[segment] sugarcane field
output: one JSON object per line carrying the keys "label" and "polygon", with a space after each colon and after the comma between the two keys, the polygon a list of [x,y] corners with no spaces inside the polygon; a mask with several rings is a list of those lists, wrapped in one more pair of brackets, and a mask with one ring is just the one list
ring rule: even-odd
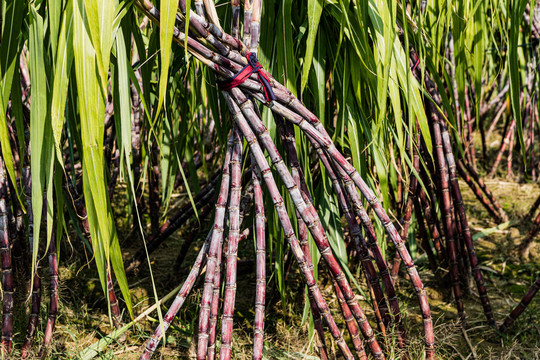
{"label": "sugarcane field", "polygon": [[540,0],[423,0],[405,1],[383,0],[0,0],[0,202],[1,330],[0,359],[36,359],[353,360],[540,360]]}

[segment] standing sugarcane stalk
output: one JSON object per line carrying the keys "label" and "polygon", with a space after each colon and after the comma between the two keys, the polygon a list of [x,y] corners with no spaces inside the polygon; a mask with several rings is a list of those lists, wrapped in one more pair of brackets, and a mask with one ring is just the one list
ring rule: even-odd
{"label": "standing sugarcane stalk", "polygon": [[[26,336],[25,340],[21,349],[21,358],[23,359],[28,358],[39,318],[41,298],[40,257],[39,250],[36,255],[37,261],[34,271],[31,275],[33,278],[33,285],[31,291],[31,311],[28,324]],[[33,236],[33,216],[31,194],[31,188],[32,186],[30,168],[30,138],[29,129],[25,129],[25,136],[27,144],[23,165],[22,175],[27,207],[26,207],[28,214],[28,236],[29,248],[33,250],[33,245],[34,241]]]}
{"label": "standing sugarcane stalk", "polygon": [[255,211],[255,227],[256,249],[256,284],[255,307],[254,332],[253,343],[253,360],[261,360],[264,341],[265,303],[266,287],[266,240],[265,225],[266,221],[262,189],[260,182],[260,175],[257,170],[255,165],[255,161],[252,160],[252,178],[254,195]]}
{"label": "standing sugarcane stalk", "polygon": [[[81,224],[83,237],[84,236],[91,245],[93,243],[91,237],[90,228],[88,220],[86,206],[84,201],[82,195],[79,195],[79,191],[71,179],[67,175],[66,182],[68,189],[68,193],[78,218]],[[121,316],[121,312],[112,281],[111,269],[111,265],[107,264],[107,291],[108,301],[114,326],[118,328],[122,321]]]}
{"label": "standing sugarcane stalk", "polygon": [[240,221],[239,210],[241,194],[241,176],[242,144],[240,134],[235,125],[232,130],[233,134],[233,151],[230,164],[231,170],[231,186],[229,202],[229,223],[228,238],[226,260],[226,269],[224,303],[223,309],[220,359],[229,360],[231,356],[232,346],[233,324],[233,318],[236,294],[237,258],[238,246],[240,234]]}
{"label": "standing sugarcane stalk", "polygon": [[58,307],[59,293],[58,267],[56,241],[56,227],[53,223],[52,232],[52,236],[50,241],[48,250],[49,270],[49,283],[50,281],[49,294],[50,300],[48,321],[46,325],[43,343],[38,356],[43,359],[46,356],[48,347],[50,345],[55,326]]}
{"label": "standing sugarcane stalk", "polygon": [[448,253],[450,266],[450,272],[453,290],[459,317],[461,321],[465,322],[465,316],[460,285],[459,284],[459,274],[457,260],[457,254],[454,233],[454,226],[452,222],[452,208],[451,197],[449,187],[449,178],[448,169],[443,149],[442,138],[438,119],[432,104],[428,102],[427,105],[430,109],[430,113],[432,117],[432,128],[433,128],[436,153],[440,174],[440,186],[442,194],[443,206],[443,215],[445,219],[446,248]]}
{"label": "standing sugarcane stalk", "polygon": [[431,239],[437,254],[437,257],[441,266],[445,264],[447,259],[445,250],[441,240],[441,234],[439,230],[439,226],[437,226],[436,222],[438,218],[432,214],[434,214],[431,208],[431,204],[423,188],[419,187],[419,201],[422,207],[424,216],[428,224],[428,227],[430,231]]}
{"label": "standing sugarcane stalk", "polygon": [[228,201],[230,190],[230,163],[232,158],[233,146],[233,138],[231,133],[228,142],[229,142],[225,160],[223,167],[223,173],[220,190],[216,205],[212,235],[209,244],[207,259],[207,267],[199,314],[197,357],[198,360],[206,360],[209,336],[209,320],[214,290],[214,280],[216,273],[218,254],[221,252],[225,222],[226,205]]}
{"label": "standing sugarcane stalk", "polygon": [[500,326],[499,330],[504,333],[511,327],[514,322],[523,312],[534,297],[540,288],[540,277],[536,279],[536,280],[521,300],[520,302],[511,312],[506,318],[502,325]]}
{"label": "standing sugarcane stalk", "polygon": [[[404,214],[401,222],[402,230],[401,234],[401,238],[406,240],[408,237],[408,232],[412,215],[413,207],[416,197],[418,180],[413,172],[411,172],[410,177],[410,182],[409,186],[407,202]],[[391,274],[394,284],[396,283],[398,276],[401,260],[399,253],[396,252],[393,263]],[[418,173],[420,165],[419,155],[415,144],[411,142],[409,137],[409,142],[413,149],[413,167],[416,173]],[[419,126],[417,126],[417,133],[419,130]],[[415,143],[419,144],[418,139]]]}
{"label": "standing sugarcane stalk", "polygon": [[5,175],[3,158],[0,155],[0,254],[2,277],[3,307],[2,316],[2,347],[1,352],[3,357],[7,354],[11,354],[12,346],[13,320],[13,296],[14,288],[12,268],[12,261],[9,230],[8,220],[7,185],[7,180]]}

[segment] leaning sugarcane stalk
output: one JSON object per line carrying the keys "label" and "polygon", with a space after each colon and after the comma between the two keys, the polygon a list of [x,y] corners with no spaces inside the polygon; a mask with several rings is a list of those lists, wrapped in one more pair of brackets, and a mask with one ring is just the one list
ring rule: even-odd
{"label": "leaning sugarcane stalk", "polygon": [[150,359],[161,339],[179,310],[183,305],[185,300],[191,291],[200,273],[202,267],[206,261],[207,257],[208,243],[213,232],[214,231],[210,231],[205,242],[192,266],[191,270],[165,316],[163,318],[163,323],[157,327],[149,341],[148,341],[144,351],[140,358],[141,360],[146,359],[146,360]]}
{"label": "leaning sugarcane stalk", "polygon": [[466,183],[474,194],[475,196],[486,209],[496,222],[499,223],[503,221],[500,215],[493,207],[489,199],[485,197],[481,190],[477,187],[473,180],[465,170],[463,166],[458,159],[457,165],[457,169],[460,176]]}
{"label": "leaning sugarcane stalk", "polygon": [[489,325],[495,326],[495,322],[493,313],[487,293],[482,273],[480,269],[478,260],[470,231],[458,181],[455,161],[452,150],[450,137],[445,125],[442,121],[441,123],[443,146],[445,151],[445,155],[448,166],[453,197],[456,205],[462,232],[467,249],[473,274],[477,287],[484,311],[486,317]]}
{"label": "leaning sugarcane stalk", "polygon": [[3,158],[0,156],[0,254],[2,277],[3,306],[2,315],[2,338],[1,342],[2,346],[1,351],[3,357],[7,354],[11,354],[12,346],[13,320],[13,297],[14,287],[12,269],[12,258],[11,254],[9,228],[8,223],[7,180],[5,175]]}
{"label": "leaning sugarcane stalk", "polygon": [[511,327],[514,322],[523,312],[534,297],[540,288],[540,277],[536,279],[536,280],[521,300],[520,302],[511,312],[506,318],[502,325],[500,326],[499,330],[504,333]]}
{"label": "leaning sugarcane stalk", "polygon": [[489,189],[483,180],[476,171],[465,163],[459,161],[457,162],[458,170],[461,167],[465,168],[472,178],[477,182],[479,186],[490,201],[492,206],[498,211],[500,218],[504,221],[508,221],[508,216],[505,211],[497,200],[493,194]]}
{"label": "leaning sugarcane stalk", "polygon": [[[150,254],[154,251],[167,239],[173,234],[191,218],[195,215],[195,210],[190,202],[181,207],[174,215],[163,224],[155,234],[148,239],[146,246],[146,248],[139,249],[132,258],[125,263],[126,273],[130,273],[133,271],[146,259],[147,253]],[[202,206],[212,201],[215,195],[215,189],[214,187],[218,178],[216,175],[213,180],[196,195],[193,200],[196,207]]]}
{"label": "leaning sugarcane stalk", "polygon": [[522,242],[519,247],[519,252],[522,258],[528,259],[531,246],[535,237],[540,231],[540,213],[539,213],[534,222],[532,227],[529,232],[527,236]]}
{"label": "leaning sugarcane stalk", "polygon": [[[418,181],[414,173],[411,170],[407,202],[403,217],[401,221],[402,230],[401,233],[401,239],[408,239],[408,232],[412,215],[413,207],[414,203],[416,199],[417,187]],[[397,279],[401,262],[401,257],[400,259],[399,253],[396,252],[393,263],[391,273],[392,278],[395,284]],[[410,142],[413,149],[413,167],[416,173],[420,172],[419,171],[420,163],[419,155],[416,147],[414,143],[413,144],[409,138],[409,142]],[[419,131],[419,126],[417,126],[417,131]],[[415,142],[419,145],[419,140]]]}

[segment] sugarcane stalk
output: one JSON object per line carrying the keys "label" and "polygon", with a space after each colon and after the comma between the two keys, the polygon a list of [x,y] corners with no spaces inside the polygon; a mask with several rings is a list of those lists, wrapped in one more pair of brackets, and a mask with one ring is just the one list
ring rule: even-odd
{"label": "sugarcane stalk", "polygon": [[[255,310],[253,348],[253,360],[261,360],[264,341],[265,303],[266,287],[266,250],[265,225],[266,221],[262,189],[260,182],[260,175],[256,168],[255,161],[252,160],[252,178],[254,195],[255,211],[255,226],[256,248],[256,285]],[[319,324],[320,322],[320,313],[319,315]]]}
{"label": "sugarcane stalk", "polygon": [[[476,171],[465,163],[458,161],[457,163],[458,169],[461,167],[465,168],[472,178],[477,182],[479,186],[490,201],[493,207],[498,211],[499,215],[503,221],[508,221],[508,216],[493,194],[489,189],[483,180]],[[540,201],[539,204],[540,206]]]}
{"label": "sugarcane stalk", "polygon": [[[320,311],[327,324],[334,339],[338,345],[342,353],[346,359],[353,359],[353,356],[342,336],[316,283],[313,272],[307,265],[304,254],[300,246],[296,237],[282,199],[270,169],[255,135],[246,121],[241,109],[231,97],[228,92],[223,92],[225,98],[231,112],[243,135],[246,139],[255,158],[256,162],[269,191],[285,234],[285,237],[289,243],[308,287],[308,291],[311,292]],[[294,186],[290,183],[289,186]]]}
{"label": "sugarcane stalk", "polygon": [[239,25],[240,19],[240,0],[231,0],[232,10],[232,29],[231,34],[234,38],[239,39],[240,37],[240,29]]}
{"label": "sugarcane stalk", "polygon": [[156,138],[152,142],[150,158],[150,170],[148,173],[149,201],[149,212],[151,223],[151,229],[154,234],[159,228],[161,201],[159,186],[161,177],[160,172],[160,157],[158,144]]}
{"label": "sugarcane stalk", "polygon": [[440,188],[442,193],[443,205],[443,214],[445,218],[446,247],[450,265],[450,271],[452,286],[459,318],[463,323],[465,320],[465,315],[464,311],[460,284],[459,283],[459,273],[457,259],[457,253],[455,240],[454,227],[452,220],[452,207],[451,196],[449,188],[449,182],[450,182],[447,164],[443,148],[441,131],[437,116],[432,104],[428,101],[427,105],[432,119],[433,136],[435,144],[437,159],[439,165],[440,177]]}
{"label": "sugarcane stalk", "polygon": [[12,270],[12,257],[10,243],[10,236],[8,220],[7,183],[3,159],[0,155],[0,254],[2,277],[3,305],[2,316],[2,347],[1,352],[3,357],[7,354],[11,354],[12,346],[13,322],[13,305],[14,282]]}
{"label": "sugarcane stalk", "polygon": [[419,197],[420,201],[423,211],[424,216],[428,224],[428,227],[430,231],[432,241],[437,254],[437,257],[441,266],[444,266],[446,259],[446,252],[442,243],[441,239],[441,235],[439,231],[438,227],[435,223],[432,210],[431,205],[423,188],[419,188]]}
{"label": "sugarcane stalk", "polygon": [[473,276],[475,280],[484,311],[485,315],[490,326],[495,326],[495,322],[494,318],[484,281],[482,273],[480,269],[478,260],[470,231],[458,181],[455,161],[453,156],[450,137],[445,125],[441,120],[440,125],[442,132],[443,148],[444,146],[446,161],[447,161],[453,197],[456,204],[460,223],[472,270]]}
{"label": "sugarcane stalk", "polygon": [[244,0],[244,12],[243,33],[243,38],[242,40],[244,44],[250,44],[251,42],[251,28],[252,10],[252,6],[253,0]]}
{"label": "sugarcane stalk", "polygon": [[[41,285],[40,270],[41,268],[39,259],[41,258],[39,251],[36,255],[37,259],[35,268],[32,275],[33,279],[33,284],[31,292],[32,296],[31,312],[29,318],[26,336],[25,340],[21,349],[21,358],[23,359],[28,358],[39,318],[41,299]],[[28,214],[28,236],[29,248],[33,250],[33,217],[31,195],[31,185],[32,187],[30,168],[30,141],[28,140],[26,152],[23,164],[22,176],[27,205],[26,207]],[[29,139],[29,128],[28,131],[28,139]],[[25,138],[27,135],[25,130],[25,132]]]}
{"label": "sugarcane stalk", "polygon": [[461,177],[466,183],[474,194],[475,196],[486,209],[488,212],[494,219],[498,223],[502,222],[502,219],[498,212],[494,209],[489,199],[485,197],[480,189],[476,185],[473,180],[465,170],[463,166],[458,159],[457,166],[457,170]]}
{"label": "sugarcane stalk", "polygon": [[495,128],[505,111],[508,104],[505,100],[500,106],[496,112],[486,134],[486,139],[488,139],[492,133],[495,129]]}
{"label": "sugarcane stalk", "polygon": [[437,273],[437,260],[430,245],[429,236],[425,226],[425,221],[422,209],[418,198],[416,198],[413,205],[414,207],[415,215],[417,220],[419,231],[419,237],[421,240],[421,247],[427,255],[430,266],[433,273]]}
{"label": "sugarcane stalk", "polygon": [[527,292],[521,300],[519,304],[514,308],[506,318],[502,325],[500,326],[499,330],[504,333],[511,327],[514,322],[524,311],[528,305],[534,297],[540,288],[540,276],[527,291]]}
{"label": "sugarcane stalk", "polygon": [[[250,37],[249,42],[245,42],[250,48],[250,52],[257,54],[259,46],[260,32],[260,22],[262,10],[262,4],[263,0],[247,0],[252,2],[252,13],[250,26]],[[249,21],[245,21],[246,24]]]}
{"label": "sugarcane stalk", "polygon": [[494,163],[491,170],[488,174],[488,178],[493,178],[502,159],[502,157],[508,146],[510,142],[510,137],[512,136],[515,126],[515,118],[512,118],[510,125],[504,137],[503,142],[497,155]]}
{"label": "sugarcane stalk", "polygon": [[532,205],[524,219],[528,220],[529,218],[532,222],[532,219],[536,211],[540,205],[540,194]]}
{"label": "sugarcane stalk", "polygon": [[[415,202],[416,197],[418,180],[412,171],[411,171],[407,202],[406,207],[401,223],[402,228],[401,235],[401,239],[408,239],[408,232],[412,215],[414,200]],[[391,272],[391,276],[394,283],[397,281],[401,260],[399,253],[396,252],[393,263]],[[411,144],[413,148],[413,167],[416,173],[418,173],[420,164],[419,155],[415,145]],[[419,131],[419,127],[417,125],[417,131]]]}
{"label": "sugarcane stalk", "polygon": [[538,233],[540,230],[540,213],[539,213],[534,222],[532,227],[529,232],[527,236],[522,242],[519,247],[519,252],[522,258],[528,258],[529,256],[530,249],[532,245],[534,238]]}
{"label": "sugarcane stalk", "polygon": [[222,243],[225,223],[225,212],[230,190],[230,165],[233,149],[233,137],[231,132],[228,142],[229,142],[225,160],[223,167],[223,173],[219,195],[217,200],[214,220],[213,231],[209,246],[207,258],[207,267],[202,298],[199,313],[197,359],[202,360],[206,359],[209,336],[209,320],[214,287],[214,280],[216,272],[218,254],[220,250],[220,244]]}
{"label": "sugarcane stalk", "polygon": [[50,300],[48,320],[46,325],[43,343],[38,356],[43,359],[46,356],[48,347],[50,345],[55,326],[58,307],[59,293],[58,267],[56,243],[56,233],[55,224],[53,224],[52,235],[49,245],[48,251],[49,269],[49,294]]}
{"label": "sugarcane stalk", "polygon": [[236,293],[237,258],[240,224],[239,210],[241,193],[241,174],[242,144],[238,127],[233,127],[233,151],[231,161],[231,188],[229,204],[229,221],[228,242],[226,258],[226,266],[225,289],[222,323],[222,328],[220,358],[226,360],[230,359],[232,350],[233,321]]}
{"label": "sugarcane stalk", "polygon": [[221,278],[222,256],[223,249],[222,248],[223,243],[220,243],[218,248],[214,278],[212,298],[210,314],[209,321],[209,336],[207,354],[207,360],[214,360],[216,351],[215,345],[217,338],[217,326],[219,311],[219,301],[221,289]]}

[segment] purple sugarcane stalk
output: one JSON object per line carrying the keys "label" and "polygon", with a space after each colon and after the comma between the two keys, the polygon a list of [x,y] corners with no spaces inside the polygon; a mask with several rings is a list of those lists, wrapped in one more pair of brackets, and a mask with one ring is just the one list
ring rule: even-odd
{"label": "purple sugarcane stalk", "polygon": [[219,195],[217,201],[212,236],[210,241],[207,259],[207,267],[202,298],[199,313],[199,319],[197,355],[197,360],[205,360],[207,354],[209,335],[209,320],[214,287],[214,280],[218,254],[223,238],[226,208],[230,190],[230,165],[233,149],[233,139],[232,132],[229,138],[229,143],[223,167],[223,175]]}
{"label": "purple sugarcane stalk", "polygon": [[[408,237],[408,232],[410,225],[410,221],[412,216],[413,206],[416,197],[418,180],[417,179],[413,172],[411,172],[410,177],[410,182],[406,207],[401,223],[402,229],[401,234],[401,238],[406,240]],[[396,252],[394,259],[392,268],[391,272],[391,276],[394,283],[397,281],[400,266],[401,262],[401,258],[398,252]],[[417,174],[419,171],[420,162],[417,149],[415,145],[411,144],[413,148],[413,166]],[[419,144],[419,140],[415,143]],[[417,127],[417,131],[419,131],[418,126]]]}
{"label": "purple sugarcane stalk", "polygon": [[437,117],[434,111],[432,104],[428,102],[426,106],[430,107],[432,117],[435,117],[432,124],[433,128],[437,159],[439,166],[442,196],[443,200],[443,214],[445,218],[446,247],[450,262],[450,270],[452,285],[459,317],[461,321],[465,321],[465,315],[463,305],[461,289],[459,282],[459,273],[457,259],[457,249],[455,240],[454,225],[452,221],[452,202],[449,187],[450,182],[447,165],[443,149],[441,132]]}
{"label": "purple sugarcane stalk", "polygon": [[532,227],[529,232],[527,236],[522,242],[519,247],[519,251],[521,256],[524,258],[528,258],[529,256],[530,248],[532,244],[534,238],[538,233],[540,230],[540,213],[539,213],[534,222]]}
{"label": "purple sugarcane stalk", "polygon": [[442,243],[441,239],[441,235],[439,231],[438,227],[435,223],[433,213],[431,208],[431,204],[423,188],[419,187],[419,199],[423,210],[424,216],[428,224],[428,227],[430,231],[432,241],[437,254],[437,257],[442,267],[446,262],[446,251]]}
{"label": "purple sugarcane stalk", "polygon": [[503,155],[510,142],[510,138],[513,134],[513,133],[515,126],[515,118],[512,118],[509,128],[504,138],[503,142],[497,155],[495,161],[491,170],[488,175],[488,178],[492,178],[495,174],[500,163]]}
{"label": "purple sugarcane stalk", "polygon": [[43,344],[40,350],[39,355],[40,358],[44,358],[47,353],[47,349],[51,342],[55,326],[58,307],[59,293],[58,267],[56,243],[56,230],[54,224],[53,225],[52,236],[49,245],[48,253],[49,267],[49,279],[50,283],[49,290],[50,301],[48,321],[47,322],[45,331]]}
{"label": "purple sugarcane stalk", "polygon": [[239,210],[242,186],[241,185],[242,142],[238,128],[234,125],[233,130],[233,151],[231,161],[231,187],[229,205],[229,222],[228,241],[226,259],[225,289],[222,322],[222,329],[220,355],[220,359],[229,360],[231,356],[232,349],[233,321],[236,294],[237,260],[238,246],[240,234],[240,223]]}
{"label": "purple sugarcane stalk", "polygon": [[529,289],[518,305],[517,305],[507,317],[504,322],[500,327],[499,330],[504,333],[511,327],[514,322],[523,312],[534,297],[540,288],[540,276],[533,284]]}
{"label": "purple sugarcane stalk", "polygon": [[494,220],[499,223],[503,221],[500,215],[494,208],[491,203],[489,199],[485,197],[480,189],[476,185],[473,180],[465,170],[463,166],[458,159],[457,166],[457,170],[461,177],[467,184],[475,196],[486,209],[488,212],[494,219]]}
{"label": "purple sugarcane stalk", "polygon": [[440,127],[442,131],[442,135],[443,145],[448,166],[449,174],[453,197],[456,205],[462,232],[469,257],[470,263],[484,311],[486,317],[489,325],[495,326],[495,322],[493,313],[487,293],[482,273],[479,267],[479,264],[469,227],[458,180],[455,161],[452,151],[450,136],[443,121],[440,121]]}
{"label": "purple sugarcane stalk", "polygon": [[493,194],[486,185],[483,180],[475,170],[475,169],[471,167],[467,164],[459,161],[457,163],[458,168],[460,167],[464,167],[475,181],[477,182],[479,186],[490,201],[492,205],[498,212],[500,216],[503,221],[508,221],[508,216]]}
{"label": "purple sugarcane stalk", "polygon": [[262,189],[260,182],[260,175],[256,168],[255,161],[252,161],[252,178],[254,195],[255,211],[255,226],[256,248],[256,285],[255,308],[254,330],[253,349],[253,360],[261,360],[264,340],[265,303],[266,287],[266,252],[265,223],[266,221]]}
{"label": "purple sugarcane stalk", "polygon": [[12,269],[12,260],[10,244],[10,240],[7,209],[8,211],[7,195],[7,180],[5,175],[3,158],[0,156],[0,254],[2,277],[3,303],[2,320],[2,358],[6,353],[10,355],[12,348],[13,318],[13,297],[14,287]]}

